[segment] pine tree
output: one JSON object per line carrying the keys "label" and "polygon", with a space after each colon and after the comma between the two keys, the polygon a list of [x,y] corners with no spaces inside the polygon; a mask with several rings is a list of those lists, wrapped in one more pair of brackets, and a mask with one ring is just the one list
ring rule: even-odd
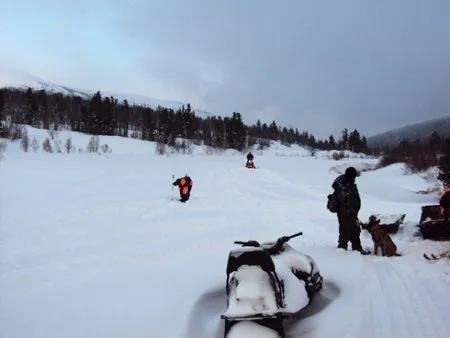
{"label": "pine tree", "polygon": [[32,90],[31,88],[28,88],[25,95],[25,101],[22,108],[23,116],[22,120],[24,124],[32,125],[37,127],[38,119],[36,115],[38,114],[37,98],[35,94]]}
{"label": "pine tree", "polygon": [[340,149],[343,150],[348,150],[349,148],[349,139],[348,130],[346,127],[343,131],[342,129],[342,141],[340,143]]}
{"label": "pine tree", "polygon": [[333,135],[330,135],[328,139],[328,146],[330,150],[336,149],[336,144],[335,139]]}
{"label": "pine tree", "polygon": [[438,167],[439,171],[438,179],[442,182],[445,187],[448,188],[450,187],[450,139],[446,139],[442,151],[442,157],[440,158]]}
{"label": "pine tree", "polygon": [[4,117],[5,98],[5,91],[4,89],[0,89],[0,138],[6,137],[7,136],[7,132],[6,123],[4,122],[5,116]]}

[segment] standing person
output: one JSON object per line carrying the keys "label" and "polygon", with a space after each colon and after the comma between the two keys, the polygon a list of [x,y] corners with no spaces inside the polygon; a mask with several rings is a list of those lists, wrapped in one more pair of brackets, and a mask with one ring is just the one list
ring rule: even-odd
{"label": "standing person", "polygon": [[348,241],[350,241],[352,245],[352,250],[360,251],[363,255],[369,253],[362,249],[360,238],[361,229],[358,220],[358,214],[361,206],[361,202],[358,190],[355,181],[356,177],[360,175],[354,167],[348,167],[345,171],[345,173],[336,178],[332,185],[337,205],[337,214],[339,225],[339,230],[338,247],[347,250]]}
{"label": "standing person", "polygon": [[447,224],[449,224],[450,212],[450,188],[446,188],[441,194],[439,203],[440,207],[441,214]]}
{"label": "standing person", "polygon": [[173,186],[178,186],[180,195],[180,201],[182,202],[186,202],[190,197],[190,193],[193,185],[193,181],[187,174],[183,177],[179,178],[173,182]]}

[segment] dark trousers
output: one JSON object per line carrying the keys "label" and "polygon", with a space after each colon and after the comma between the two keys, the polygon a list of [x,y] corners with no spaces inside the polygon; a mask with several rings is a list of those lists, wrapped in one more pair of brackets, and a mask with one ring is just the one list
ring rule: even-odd
{"label": "dark trousers", "polygon": [[340,215],[338,214],[339,227],[339,231],[338,248],[342,248],[347,249],[348,242],[350,241],[352,245],[352,250],[356,250],[361,251],[362,249],[360,237],[361,230],[356,217],[352,216]]}
{"label": "dark trousers", "polygon": [[190,193],[188,192],[185,194],[180,193],[180,200],[181,202],[185,202],[189,199],[190,195]]}
{"label": "dark trousers", "polygon": [[446,207],[448,208],[445,208],[443,213],[443,217],[446,222],[448,222],[450,217],[450,207]]}

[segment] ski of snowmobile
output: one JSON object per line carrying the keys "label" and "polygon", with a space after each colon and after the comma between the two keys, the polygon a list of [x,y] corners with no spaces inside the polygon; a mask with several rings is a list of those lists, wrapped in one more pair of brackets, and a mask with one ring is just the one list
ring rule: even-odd
{"label": "ski of snowmobile", "polygon": [[439,260],[443,258],[450,258],[450,250],[447,250],[439,254],[436,254],[432,253],[429,255],[425,253],[423,255],[424,258],[430,261],[434,261]]}

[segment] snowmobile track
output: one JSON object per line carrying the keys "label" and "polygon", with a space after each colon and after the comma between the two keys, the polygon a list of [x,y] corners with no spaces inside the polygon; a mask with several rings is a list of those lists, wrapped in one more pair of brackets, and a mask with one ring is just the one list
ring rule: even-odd
{"label": "snowmobile track", "polygon": [[[364,262],[362,272],[366,277],[360,290],[354,290],[359,301],[353,302],[353,305],[361,309],[361,315],[359,319],[348,317],[344,323],[345,327],[336,333],[340,337],[351,337],[362,336],[370,338],[385,337],[401,337],[407,328],[410,333],[407,338],[436,337],[445,337],[450,328],[450,324],[441,317],[433,315],[436,305],[445,301],[434,296],[440,293],[429,293],[431,297],[423,297],[421,293],[428,293],[426,289],[429,284],[415,277],[414,273],[401,274],[395,263],[372,257]],[[441,284],[436,285],[442,289],[442,294],[448,293],[448,286]],[[371,332],[367,332],[368,327],[374,328]]]}

